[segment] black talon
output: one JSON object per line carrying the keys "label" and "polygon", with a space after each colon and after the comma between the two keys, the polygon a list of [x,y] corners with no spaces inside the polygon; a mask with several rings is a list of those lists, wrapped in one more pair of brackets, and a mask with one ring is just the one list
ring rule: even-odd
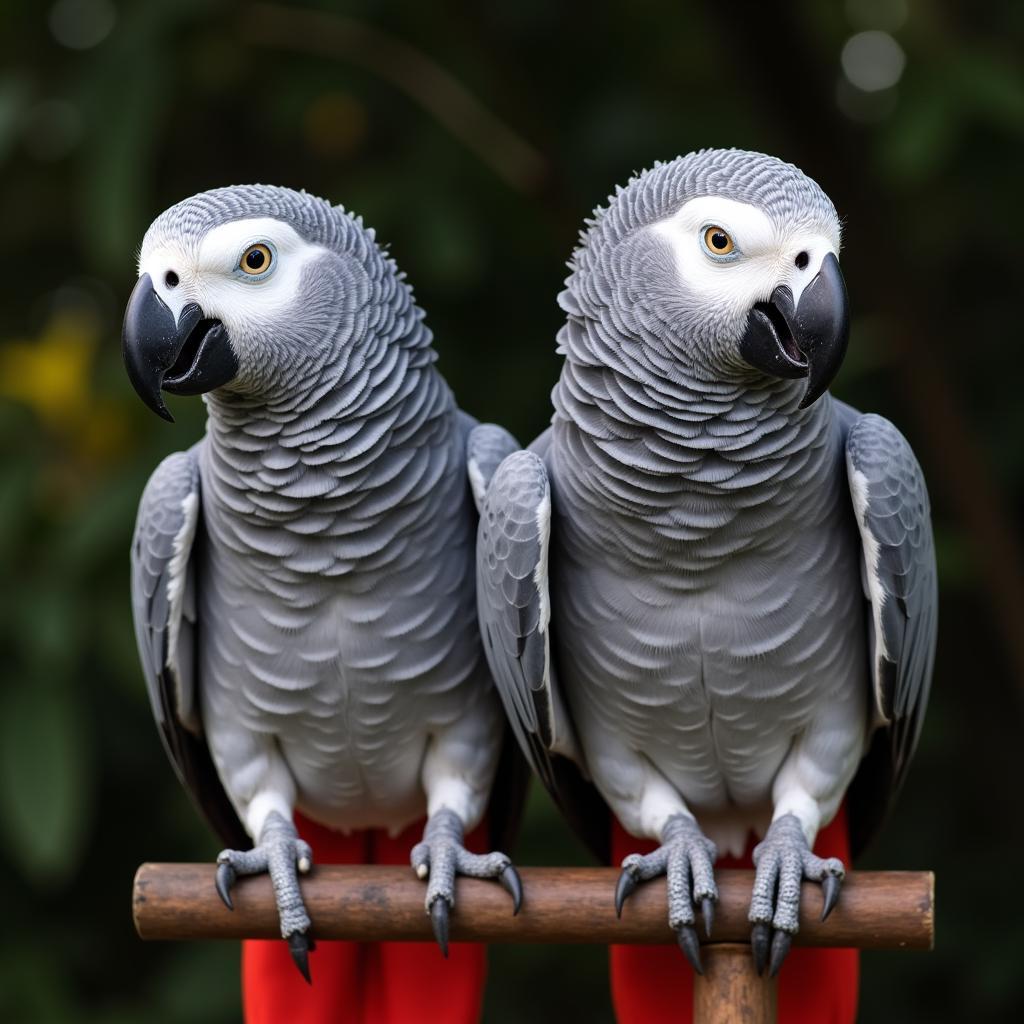
{"label": "black talon", "polygon": [[705,927],[706,937],[710,938],[714,920],[714,900],[709,897],[705,897],[702,901],[701,907],[702,915]]}
{"label": "black talon", "polygon": [[752,956],[758,975],[762,976],[767,965],[769,949],[771,944],[771,927],[762,921],[754,924],[751,935]]}
{"label": "black talon", "polygon": [[789,933],[782,931],[776,931],[772,940],[769,973],[769,977],[776,977],[791,947],[792,937]]}
{"label": "black talon", "polygon": [[437,897],[430,907],[430,915],[433,933],[444,957],[448,958],[449,912],[448,902],[442,897]]}
{"label": "black talon", "polygon": [[839,876],[832,874],[827,874],[822,882],[823,894],[823,908],[821,916],[821,921],[825,921],[828,917],[837,903],[840,895],[842,880]]}
{"label": "black talon", "polygon": [[676,931],[678,944],[694,971],[699,975],[703,974],[699,948],[699,941],[695,930],[691,925],[679,925]]}
{"label": "black talon", "polygon": [[624,868],[619,877],[616,888],[615,899],[615,905],[617,917],[621,918],[622,909],[627,898],[635,891],[638,886],[638,881],[628,868]]}
{"label": "black talon", "polygon": [[513,916],[517,915],[521,907],[523,893],[521,880],[515,867],[510,863],[503,869],[498,878],[499,883],[513,898]]}
{"label": "black talon", "polygon": [[231,889],[235,883],[237,877],[234,868],[228,863],[219,863],[217,869],[215,883],[217,891],[224,904],[229,910],[233,910],[233,902],[230,893]]}
{"label": "black talon", "polygon": [[297,932],[288,937],[287,941],[292,958],[296,966],[308,984],[312,984],[311,976],[308,959],[308,954],[312,946],[311,941],[305,933]]}

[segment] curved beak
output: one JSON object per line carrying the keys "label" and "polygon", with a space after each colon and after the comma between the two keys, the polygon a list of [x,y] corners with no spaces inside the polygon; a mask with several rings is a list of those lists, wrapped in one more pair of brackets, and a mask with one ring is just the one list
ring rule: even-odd
{"label": "curved beak", "polygon": [[143,274],[138,281],[127,304],[122,333],[122,353],[129,378],[136,391],[149,408],[168,421],[174,422],[163,401],[162,391],[180,394],[201,394],[229,383],[238,372],[238,362],[221,321],[204,318],[201,308],[195,303],[189,303],[181,311],[177,319],[155,290],[148,274]]}
{"label": "curved beak", "polygon": [[807,378],[807,386],[799,408],[806,408],[822,395],[836,375],[845,355],[849,336],[849,313],[846,287],[836,256],[829,252],[815,276],[802,292],[799,303],[794,307],[791,289],[784,285],[775,289],[769,301],[756,303],[748,317],[746,330],[740,344],[740,353],[751,366],[769,375],[785,379]]}

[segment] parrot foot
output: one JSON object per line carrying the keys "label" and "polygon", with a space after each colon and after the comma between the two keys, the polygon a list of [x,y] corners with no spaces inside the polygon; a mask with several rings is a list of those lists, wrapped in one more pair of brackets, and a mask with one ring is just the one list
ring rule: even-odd
{"label": "parrot foot", "polygon": [[266,873],[270,875],[279,915],[282,937],[287,940],[293,960],[307,982],[311,983],[308,955],[316,946],[308,933],[311,925],[299,888],[298,873],[308,873],[312,864],[312,851],[308,843],[298,837],[295,826],[277,812],[271,812],[267,818],[256,846],[250,851],[222,850],[217,857],[216,889],[228,909],[233,909],[231,889],[239,876]]}
{"label": "parrot foot", "polygon": [[667,875],[669,923],[676,935],[680,948],[695,971],[702,975],[699,941],[695,927],[695,906],[700,906],[706,935],[710,937],[718,893],[714,880],[713,864],[718,852],[715,845],[703,835],[694,819],[688,815],[676,814],[669,819],[662,832],[662,846],[647,855],[631,854],[624,859],[615,894],[616,913],[620,916],[626,900],[642,882],[663,875]]}
{"label": "parrot foot", "polygon": [[821,921],[826,919],[838,901],[845,868],[838,858],[820,858],[811,851],[798,817],[788,813],[772,823],[764,839],[752,852],[756,873],[748,920],[753,924],[751,940],[754,963],[760,975],[767,968],[771,977],[777,975],[788,953],[798,926],[802,880],[807,879],[821,883],[823,892],[823,906]]}
{"label": "parrot foot", "polygon": [[494,878],[512,897],[514,914],[518,913],[522,900],[522,885],[518,874],[509,857],[499,851],[477,856],[463,847],[463,824],[455,812],[443,807],[430,817],[425,828],[423,840],[414,846],[411,852],[411,863],[420,879],[429,879],[425,903],[435,938],[444,956],[448,954],[449,917],[454,901],[454,883],[457,875],[480,878]]}

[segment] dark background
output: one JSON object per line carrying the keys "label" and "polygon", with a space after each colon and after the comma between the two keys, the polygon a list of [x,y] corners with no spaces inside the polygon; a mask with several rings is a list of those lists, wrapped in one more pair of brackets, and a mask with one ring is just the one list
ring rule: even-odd
{"label": "dark background", "polygon": [[[855,316],[849,357],[834,390],[847,401],[893,418],[918,450],[932,490],[942,585],[941,633],[932,705],[917,759],[897,811],[864,866],[938,871],[937,951],[865,955],[862,1019],[1009,1021],[1024,1010],[1024,923],[1020,903],[1024,580],[1018,529],[1024,491],[1024,411],[1020,399],[1024,138],[1024,5],[882,0],[774,4],[704,3],[403,2],[294,6],[167,0],[6,0],[0,8],[0,761],[0,1020],[103,1024],[237,1021],[237,946],[143,944],[132,933],[128,892],[139,861],[211,859],[218,845],[200,826],[163,757],[149,714],[131,635],[126,556],[136,503],[147,476],[163,453],[189,445],[203,430],[201,402],[175,401],[176,427],[157,421],[131,393],[118,356],[120,319],[144,228],[166,205],[211,186],[257,181],[303,187],[361,212],[411,277],[434,331],[443,369],[465,408],[530,438],[547,425],[559,314],[554,301],[582,218],[633,171],[701,146],[737,145],[786,157],[822,183],[846,221],[844,268]],[[603,949],[521,947],[493,951],[487,1022],[609,1020]],[[522,864],[584,863],[587,857],[536,791],[515,857]]]}

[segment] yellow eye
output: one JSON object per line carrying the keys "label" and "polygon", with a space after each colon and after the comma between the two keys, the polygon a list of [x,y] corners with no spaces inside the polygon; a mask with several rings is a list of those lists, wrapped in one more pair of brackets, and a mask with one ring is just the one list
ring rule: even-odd
{"label": "yellow eye", "polygon": [[714,225],[707,227],[704,233],[704,242],[708,250],[715,255],[729,255],[734,249],[734,244],[729,234],[720,227]]}
{"label": "yellow eye", "polygon": [[243,254],[238,267],[245,273],[252,276],[262,275],[270,268],[273,257],[271,251],[267,245],[261,243],[250,246]]}

